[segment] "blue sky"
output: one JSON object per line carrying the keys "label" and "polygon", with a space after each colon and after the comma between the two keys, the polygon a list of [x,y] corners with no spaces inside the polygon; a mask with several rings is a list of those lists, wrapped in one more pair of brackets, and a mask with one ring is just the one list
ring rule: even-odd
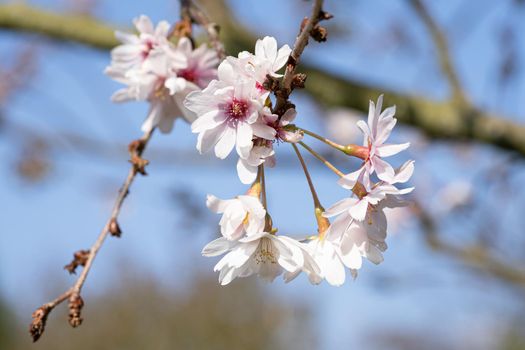
{"label": "blue sky", "polygon": [[[313,306],[315,323],[320,325],[322,349],[336,349],[350,345],[365,346],[369,335],[378,329],[412,329],[416,332],[429,331],[462,341],[473,333],[486,334],[487,329],[498,329],[495,314],[511,315],[516,306],[514,293],[488,280],[475,278],[461,265],[430,252],[421,242],[414,225],[409,222],[390,239],[384,263],[378,267],[367,263],[357,280],[337,289],[324,284],[313,288],[304,278],[287,285],[279,281],[268,287],[284,298],[304,300]],[[76,250],[90,246],[108,216],[115,192],[127,172],[126,156],[105,158],[86,156],[63,140],[61,149],[54,157],[57,163],[52,175],[40,186],[27,185],[14,176],[9,161],[0,166],[0,197],[3,203],[0,217],[5,231],[0,233],[0,293],[13,302],[17,313],[26,318],[35,306],[46,300],[55,287],[45,281],[71,281],[60,269]],[[120,240],[109,239],[96,262],[86,286],[87,295],[102,292],[118,274],[117,262],[131,257],[163,283],[181,288],[196,270],[211,270],[216,260],[200,257],[200,248],[216,233],[211,225],[191,233],[177,225],[182,210],[174,206],[169,194],[175,188],[190,188],[204,206],[205,195],[210,192],[222,198],[232,197],[247,190],[237,179],[233,161],[220,162],[213,160],[188,165],[178,160],[174,151],[173,161],[151,162],[148,177],[138,178],[125,205],[120,221],[125,233]],[[346,76],[404,91],[417,92],[436,98],[446,97],[446,86],[433,59],[432,47],[423,28],[401,1],[340,1],[327,1],[326,9],[337,8],[335,22],[340,25],[351,24],[357,39],[342,37],[322,45],[310,44],[303,60],[325,66]],[[148,106],[142,104],[113,105],[108,98],[118,86],[101,73],[109,61],[109,54],[74,45],[39,46],[39,70],[29,88],[8,104],[6,114],[24,124],[52,134],[56,130],[82,132],[107,142],[125,144],[140,135],[139,128]],[[496,91],[490,84],[492,77],[489,69],[498,59],[497,50],[487,38],[494,35],[491,28],[507,18],[509,8],[486,1],[479,2],[492,9],[464,42],[454,38],[451,43],[460,74],[473,99],[481,105],[522,121],[525,107],[492,98]],[[268,171],[269,210],[282,233],[303,235],[316,229],[309,198],[305,200],[306,186],[299,165]],[[284,3],[276,0],[260,2],[238,0],[231,2],[241,20],[262,35],[274,35],[280,43],[292,45],[299,21],[308,11],[308,3],[298,0]],[[176,18],[177,8],[171,1],[129,1],[124,8],[121,1],[104,1],[96,12],[97,16],[126,27],[134,16],[144,13],[156,20]],[[469,178],[468,165],[461,165],[449,158],[450,148],[437,145],[425,150],[425,157],[415,154],[421,171],[415,175],[414,184],[426,187],[425,174],[437,172],[441,184],[456,178]],[[394,18],[408,24],[414,45],[422,49],[410,56],[381,39],[381,30]],[[171,136],[156,135],[150,149],[194,150],[195,138],[181,122]],[[316,167],[313,174],[322,201],[327,205],[345,196],[329,171]],[[323,124],[314,115],[323,111],[304,96],[297,96],[296,101],[299,116],[297,122],[308,128],[323,130]],[[463,1],[450,0],[442,2],[429,2],[441,23],[448,23],[453,14],[460,13]],[[0,33],[0,50],[2,55],[24,40],[23,36]],[[13,160],[11,140],[0,138],[0,157]],[[52,8],[61,8],[62,1],[32,1],[31,3]],[[377,43],[366,50],[358,47],[355,40],[369,40]],[[523,95],[523,84],[515,83],[513,96]],[[410,137],[414,134],[402,131],[397,137]],[[278,155],[291,152],[281,145]],[[517,18],[524,13],[511,14]],[[448,171],[439,172],[445,165]],[[210,215],[211,221],[219,219]]]}

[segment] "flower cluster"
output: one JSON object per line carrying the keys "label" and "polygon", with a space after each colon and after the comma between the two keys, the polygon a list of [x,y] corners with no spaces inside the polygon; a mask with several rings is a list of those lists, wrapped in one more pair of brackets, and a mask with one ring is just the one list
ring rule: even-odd
{"label": "flower cluster", "polygon": [[280,118],[271,112],[267,79],[282,77],[277,73],[285,64],[291,51],[287,44],[277,50],[277,43],[274,37],[266,37],[256,42],[255,53],[242,52],[236,57],[228,57],[218,66],[218,79],[212,81],[203,91],[194,91],[187,96],[184,105],[198,117],[192,124],[192,132],[198,134],[197,148],[201,154],[213,148],[216,156],[222,159],[226,158],[234,148],[239,158],[236,166],[241,183],[250,184],[255,180],[258,166],[264,163],[270,166],[274,165],[274,153],[273,144],[274,140],[292,141],[301,138],[295,133],[287,131],[284,127],[294,120],[296,114],[294,109],[290,109]]}
{"label": "flower cluster", "polygon": [[[221,237],[209,243],[203,250],[205,257],[225,254],[215,266],[221,284],[226,285],[236,278],[256,274],[270,282],[281,274],[287,282],[304,272],[312,284],[318,284],[324,279],[330,284],[338,286],[345,282],[345,267],[355,277],[365,258],[376,264],[383,260],[382,253],[386,250],[387,222],[384,209],[405,205],[400,196],[411,192],[412,188],[397,188],[409,180],[414,170],[414,161],[408,161],[396,169],[383,159],[406,150],[409,144],[387,144],[387,140],[396,123],[394,106],[382,111],[382,95],[376,103],[371,102],[367,123],[359,119],[357,125],[364,135],[363,145],[340,145],[323,137],[292,124],[297,114],[295,109],[286,107],[273,110],[272,91],[278,97],[283,75],[278,73],[289,60],[291,49],[286,45],[279,48],[274,37],[266,37],[256,41],[255,53],[241,52],[237,57],[227,56],[220,64],[216,53],[204,45],[194,49],[191,39],[182,36],[174,43],[168,22],[160,22],[155,28],[147,16],[142,16],[134,21],[139,35],[116,33],[122,44],[112,51],[112,61],[105,73],[127,86],[113,94],[113,101],[143,100],[150,102],[150,110],[142,128],[146,132],[158,127],[163,132],[170,132],[176,117],[183,117],[190,122],[192,132],[197,134],[197,149],[201,154],[212,149],[218,158],[225,159],[234,149],[238,157],[237,172],[242,184],[252,184],[247,193],[228,200],[221,200],[209,194],[206,205],[214,212],[222,215],[220,226]],[[300,240],[278,234],[266,206],[264,167],[274,167],[276,161],[274,145],[277,141],[292,145],[302,165],[313,197],[319,234]],[[340,176],[339,183],[351,195],[325,210],[321,205],[298,146],[303,147]],[[303,142],[304,135],[309,135],[347,154],[364,160],[358,169],[345,175]]]}
{"label": "flower cluster", "polygon": [[222,236],[206,245],[203,250],[203,256],[217,256],[227,253],[215,266],[214,270],[219,272],[219,280],[222,285],[226,285],[237,277],[244,277],[256,274],[268,281],[272,281],[284,272],[285,279],[302,271],[306,271],[311,277],[312,283],[317,283],[321,281],[319,268],[307,250],[305,245],[289,237],[282,235],[276,235],[267,224],[267,213],[259,199],[260,194],[256,189],[258,184],[249,191],[248,195],[244,195],[228,200],[221,200],[213,196],[208,196],[207,205],[212,211],[222,214],[220,225]]}
{"label": "flower cluster", "polygon": [[[394,117],[395,107],[388,108],[381,113],[383,95],[380,96],[376,106],[371,100],[367,124],[361,120],[356,123],[364,134],[364,152],[360,150],[359,154],[364,154],[364,161],[361,167],[356,171],[343,176],[338,182],[343,188],[351,191],[351,196],[341,200],[326,210],[323,216],[328,218],[336,217],[325,233],[318,236],[307,242],[311,252],[318,263],[323,277],[332,285],[342,285],[345,280],[345,273],[344,266],[349,268],[353,276],[357,276],[357,271],[361,268],[363,257],[378,265],[384,260],[382,254],[387,248],[385,241],[387,234],[387,219],[384,212],[384,208],[393,208],[405,205],[400,196],[411,192],[413,188],[398,189],[395,185],[401,183],[406,183],[412,175],[414,170],[414,161],[408,161],[396,170],[382,158],[394,155],[407,148],[410,144],[385,144],[397,121]],[[374,182],[371,176],[375,173],[379,181]]]}
{"label": "flower cluster", "polygon": [[183,117],[189,122],[193,122],[197,117],[183,106],[184,99],[190,92],[199,90],[207,86],[217,75],[216,67],[219,61],[216,52],[203,45],[194,50],[191,39],[185,37],[180,37],[175,45],[171,40],[169,23],[165,21],[159,22],[155,28],[150,19],[143,15],[133,21],[138,33],[138,35],[119,32],[115,34],[122,43],[111,51],[112,62],[106,69],[105,73],[118,82],[127,85],[112,96],[113,102],[138,101],[147,101],[151,104],[148,115],[141,129],[146,132],[158,127],[161,132],[166,133],[171,132],[176,117]]}
{"label": "flower cluster", "polygon": [[[317,195],[313,192],[319,224],[319,235],[300,240],[277,234],[270,217],[261,201],[261,167],[275,154],[270,142],[277,138],[290,143],[300,142],[304,133],[295,126],[284,128],[295,116],[295,110],[289,110],[280,117],[274,116],[270,119],[265,111],[271,103],[265,102],[266,107],[261,107],[262,98],[268,98],[267,91],[261,88],[253,69],[241,69],[239,63],[249,54],[243,54],[236,58],[227,58],[219,67],[219,79],[229,79],[236,75],[239,85],[227,85],[224,80],[214,81],[203,91],[190,94],[185,105],[200,116],[192,125],[193,132],[199,132],[198,149],[202,151],[215,146],[216,155],[224,159],[235,146],[240,158],[237,167],[241,180],[254,181],[247,194],[228,200],[220,200],[213,196],[208,196],[207,206],[213,211],[222,215],[220,226],[222,236],[208,244],[203,250],[204,256],[216,256],[226,254],[215,266],[221,284],[227,284],[237,277],[244,277],[254,274],[272,282],[281,273],[287,283],[302,272],[306,273],[311,283],[318,284],[324,279],[331,285],[339,286],[345,282],[345,267],[349,268],[354,279],[365,258],[378,265],[383,259],[382,253],[386,250],[387,220],[383,209],[406,205],[399,196],[412,192],[413,188],[400,189],[396,185],[406,183],[414,172],[414,161],[408,161],[396,170],[383,159],[406,149],[410,144],[387,144],[386,142],[396,123],[394,106],[381,112],[383,95],[378,98],[377,106],[371,101],[367,124],[361,120],[356,123],[364,135],[363,145],[335,146],[346,153],[364,159],[358,170],[345,175],[340,173],[339,185],[352,192],[350,196],[336,203],[325,211],[318,203]],[[274,130],[270,136],[257,132],[263,127],[271,126]],[[238,108],[241,118],[236,119],[234,108]],[[242,166],[243,162],[248,163],[252,168]],[[243,73],[248,76],[248,80],[242,80]],[[327,219],[333,217],[334,221],[331,225]],[[284,131],[286,136],[277,136]]]}

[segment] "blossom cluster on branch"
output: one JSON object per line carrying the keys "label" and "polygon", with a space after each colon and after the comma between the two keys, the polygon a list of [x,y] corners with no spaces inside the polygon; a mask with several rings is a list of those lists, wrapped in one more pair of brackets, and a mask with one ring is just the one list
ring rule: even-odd
{"label": "blossom cluster on branch", "polygon": [[[112,51],[112,62],[106,72],[113,78],[127,86],[113,95],[114,101],[145,100],[150,103],[150,111],[142,129],[149,130],[157,127],[164,132],[170,131],[175,117],[182,117],[191,123],[192,132],[198,134],[196,147],[200,154],[212,150],[218,158],[225,159],[236,149],[238,177],[243,184],[252,184],[246,194],[225,200],[208,195],[207,206],[213,211],[222,215],[220,223],[221,237],[209,243],[202,251],[205,256],[225,255],[215,266],[221,284],[227,284],[236,278],[256,274],[270,282],[282,274],[286,282],[293,279],[301,272],[305,272],[311,283],[318,284],[324,279],[332,285],[342,285],[345,280],[345,266],[355,278],[364,258],[378,264],[383,260],[382,253],[386,250],[387,220],[383,209],[405,205],[399,196],[410,192],[412,188],[399,189],[396,185],[407,182],[414,171],[414,161],[408,161],[396,170],[383,159],[407,149],[408,144],[387,144],[387,139],[396,123],[394,106],[382,111],[382,95],[376,103],[370,102],[368,121],[358,121],[357,125],[364,135],[363,145],[339,145],[321,136],[292,124],[297,114],[294,104],[288,103],[284,111],[274,110],[274,95],[278,96],[284,80],[280,71],[289,61],[292,50],[287,44],[279,48],[276,39],[268,36],[256,41],[254,53],[244,51],[235,56],[227,56],[220,64],[215,52],[204,44],[194,50],[192,40],[186,37],[170,38],[168,22],[160,22],[155,29],[148,17],[142,16],[134,21],[139,35],[117,33],[123,44]],[[312,192],[319,234],[300,240],[278,234],[266,206],[266,184],[264,178],[264,167],[275,167],[276,157],[274,146],[276,142],[292,144],[300,160]],[[349,197],[337,202],[326,210],[322,207],[297,145],[302,146],[340,176],[339,185],[350,191]],[[347,174],[342,173],[303,141],[305,134],[318,139],[350,156],[361,158],[363,162],[357,170]]]}
{"label": "blossom cluster on branch", "polygon": [[[304,271],[312,285],[325,281],[336,286],[344,284],[347,267],[355,278],[364,258],[378,265],[383,259],[382,253],[386,250],[387,220],[384,209],[406,205],[400,196],[411,192],[414,188],[398,188],[410,179],[414,170],[414,161],[408,161],[396,169],[383,159],[405,150],[410,144],[388,144],[387,140],[396,123],[395,106],[382,110],[382,95],[375,104],[371,101],[367,122],[359,121],[357,125],[364,135],[363,145],[342,145],[294,124],[297,114],[295,106],[289,99],[293,91],[305,86],[306,75],[294,72],[300,57],[310,38],[320,42],[327,41],[327,30],[318,23],[333,17],[322,9],[323,0],[314,0],[312,16],[304,20],[293,48],[286,45],[279,48],[276,39],[268,36],[256,41],[254,53],[245,52],[223,58],[222,44],[217,41],[217,30],[190,1],[181,1],[182,19],[173,26],[163,20],[155,26],[147,16],[141,16],[134,20],[137,34],[117,32],[116,36],[123,43],[111,51],[111,62],[104,73],[125,86],[112,95],[113,102],[146,101],[150,107],[142,128],[144,136],[130,143],[131,168],[117,196],[111,215],[91,249],[78,251],[66,269],[72,274],[81,266],[82,270],[74,285],[55,299],[34,311],[30,331],[34,341],[38,340],[44,331],[48,315],[59,304],[68,300],[70,323],[74,328],[82,323],[81,311],[84,305],[81,291],[94,260],[108,234],[119,238],[121,234],[118,218],[122,205],[137,174],[146,175],[145,167],[148,163],[142,155],[155,129],[167,134],[172,130],[176,118],[181,118],[191,124],[191,131],[197,135],[196,149],[201,153],[213,150],[217,158],[224,159],[235,149],[238,177],[243,184],[250,185],[246,193],[224,200],[208,194],[207,205],[210,210],[222,215],[219,225],[221,236],[205,246],[202,252],[204,256],[223,256],[215,266],[221,284],[226,285],[236,278],[257,275],[270,282],[281,275],[287,283]],[[276,165],[276,143],[287,144],[293,148],[301,165],[312,196],[318,234],[299,239],[279,234],[267,207],[265,169]],[[320,201],[299,147],[303,148],[339,177],[338,184],[350,192],[348,196],[325,210]],[[362,160],[361,167],[347,174],[343,173],[305,142],[307,135],[345,154]],[[206,28],[212,49],[206,43],[196,47],[192,36],[192,23],[199,23]]]}

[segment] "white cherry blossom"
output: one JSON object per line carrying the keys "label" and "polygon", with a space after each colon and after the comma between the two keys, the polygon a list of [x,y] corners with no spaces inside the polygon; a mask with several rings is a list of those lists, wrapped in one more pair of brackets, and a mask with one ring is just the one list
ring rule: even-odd
{"label": "white cherry blossom", "polygon": [[262,39],[257,40],[255,47],[255,54],[245,51],[239,53],[238,57],[228,57],[225,63],[232,70],[236,71],[238,77],[242,79],[253,80],[258,90],[267,96],[267,91],[264,89],[263,84],[267,75],[275,77],[280,77],[283,75],[277,73],[286,63],[291,52],[290,46],[285,45],[277,50],[277,39],[267,36]]}
{"label": "white cherry blossom", "polygon": [[138,35],[117,31],[116,34],[117,39],[123,43],[111,50],[112,65],[117,69],[125,71],[134,68],[140,67],[143,62],[148,59],[151,52],[157,50],[165,50],[169,48],[169,42],[167,38],[170,28],[169,22],[163,21],[159,22],[155,28],[148,16],[143,15],[134,19],[133,22],[138,32]]}
{"label": "white cherry blossom", "polygon": [[231,71],[224,61],[218,68],[218,81],[214,80],[203,90],[190,93],[183,104],[199,117],[192,123],[192,132],[198,133],[197,149],[203,153],[214,147],[215,155],[222,159],[226,158],[235,147],[239,156],[244,159],[248,158],[253,145],[252,138],[258,137],[272,141],[275,137],[275,130],[264,123],[260,116],[264,106],[264,102],[252,81],[235,80],[235,72]]}
{"label": "white cherry blossom", "polygon": [[203,256],[217,256],[227,253],[215,266],[214,271],[219,271],[219,282],[223,285],[227,285],[234,279],[238,277],[246,277],[255,274],[267,281],[272,281],[284,272],[295,273],[305,267],[305,261],[311,264],[315,264],[311,268],[317,272],[318,268],[305,250],[301,248],[300,243],[288,237],[280,235],[275,235],[265,232],[261,232],[254,235],[247,236],[236,241],[230,241],[223,237],[216,239],[205,246],[202,252]]}
{"label": "white cherry blossom", "polygon": [[236,240],[241,238],[246,235],[251,235],[263,231],[265,223],[265,219],[266,211],[257,197],[246,195],[237,196],[236,198],[227,200],[222,200],[212,195],[208,195],[206,204],[210,210],[216,213],[223,214],[220,223],[221,233],[227,240]]}
{"label": "white cherry blossom", "polygon": [[316,236],[305,243],[307,251],[308,251],[318,266],[320,271],[319,273],[319,277],[326,280],[330,284],[334,286],[341,286],[345,281],[345,268],[340,255],[340,249],[336,244],[325,237]]}
{"label": "white cherry blossom", "polygon": [[411,143],[395,144],[387,144],[385,143],[397,122],[397,118],[394,118],[395,112],[395,106],[390,107],[381,112],[383,100],[383,95],[378,97],[377,105],[370,101],[368,120],[367,124],[362,120],[357,121],[357,126],[360,128],[364,135],[363,145],[368,149],[368,156],[365,160],[364,164],[356,171],[345,176],[348,184],[355,183],[360,176],[365,172],[370,175],[375,172],[380,180],[391,183],[393,181],[394,171],[393,167],[382,159],[396,154],[408,148]]}
{"label": "white cherry blossom", "polygon": [[253,146],[249,153],[248,157],[244,158],[239,158],[237,165],[237,171],[240,181],[244,184],[249,184],[254,182],[257,176],[258,166],[264,163],[269,159],[271,160],[269,165],[273,165],[273,157],[275,153],[273,149],[272,142],[262,139],[256,141],[257,145]]}
{"label": "white cherry blossom", "polygon": [[179,86],[178,90],[190,89],[192,91],[205,88],[212,80],[217,78],[217,67],[219,63],[219,59],[216,52],[212,49],[208,48],[206,44],[202,44],[198,48],[193,49],[190,39],[183,37],[178,40],[178,42],[175,50],[171,50],[168,54],[170,56],[174,54],[182,54],[186,60],[186,66],[175,70],[177,77],[170,78],[178,80],[175,82],[167,82],[167,85]]}

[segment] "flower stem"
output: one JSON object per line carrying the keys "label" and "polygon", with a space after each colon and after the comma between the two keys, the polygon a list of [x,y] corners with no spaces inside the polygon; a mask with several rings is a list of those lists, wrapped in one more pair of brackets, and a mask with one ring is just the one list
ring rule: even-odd
{"label": "flower stem", "polygon": [[319,199],[314,186],[310,175],[305,162],[296,144],[292,143],[292,145],[300,161],[302,167],[304,171],[312,196],[314,203],[314,207],[315,215],[318,226],[318,231],[320,238],[324,237],[324,235],[330,224],[329,220],[322,215],[325,210],[320,203]]}
{"label": "flower stem", "polygon": [[264,169],[264,165],[262,164],[260,164],[258,170],[259,175],[258,173],[259,180],[261,184],[262,192],[261,190],[262,198],[262,202],[263,206],[267,211],[267,206],[266,189],[265,182]]}
{"label": "flower stem", "polygon": [[341,145],[329,139],[315,133],[311,131],[301,128],[297,127],[297,129],[308,135],[317,139],[333,148],[342,152],[347,155],[356,157],[361,159],[366,160],[369,154],[369,151],[367,147],[356,145],[355,144]]}
{"label": "flower stem", "polygon": [[310,175],[305,162],[296,144],[292,143],[291,144],[301,164],[311,192],[314,203],[315,208],[319,208],[323,209],[321,205]]}
{"label": "flower stem", "polygon": [[342,178],[345,174],[338,169],[321,155],[315,151],[303,142],[301,141],[298,143],[315,157],[331,170],[336,174]]}

